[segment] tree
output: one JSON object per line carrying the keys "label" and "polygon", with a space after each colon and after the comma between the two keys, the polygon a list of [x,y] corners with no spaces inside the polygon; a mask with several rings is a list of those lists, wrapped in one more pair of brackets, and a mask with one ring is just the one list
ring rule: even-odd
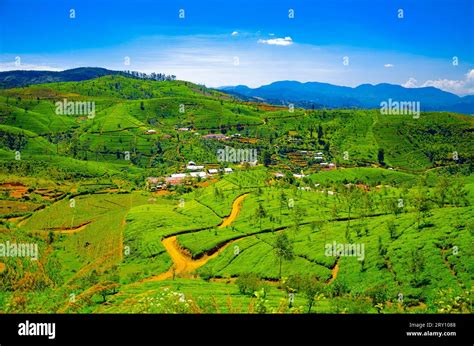
{"label": "tree", "polygon": [[430,215],[430,206],[428,192],[424,187],[420,181],[418,186],[414,190],[412,196],[412,200],[416,213],[417,227],[420,228],[422,220],[424,222],[425,218]]}
{"label": "tree", "polygon": [[281,217],[283,207],[287,206],[288,204],[287,196],[286,195],[284,191],[281,191],[280,196],[280,215]]}
{"label": "tree", "polygon": [[399,199],[393,199],[389,199],[386,204],[387,210],[387,211],[393,213],[396,218],[398,218],[399,215],[402,211],[402,206],[399,205]]}
{"label": "tree", "polygon": [[397,238],[396,231],[396,226],[393,220],[389,220],[388,222],[387,220],[387,228],[389,232],[390,238],[393,240]]}
{"label": "tree", "polygon": [[260,226],[260,231],[262,228],[262,219],[266,217],[267,214],[266,211],[262,205],[262,204],[259,203],[259,205],[256,211],[255,217],[256,216],[258,220],[259,218]]}
{"label": "tree", "polygon": [[352,184],[350,184],[350,185],[344,188],[341,195],[348,214],[348,219],[347,228],[350,228],[351,212],[355,205],[360,200],[359,195],[360,195],[358,189]]}
{"label": "tree", "polygon": [[297,232],[299,231],[302,219],[306,214],[305,210],[298,205],[294,209],[293,216],[295,231]]}
{"label": "tree", "polygon": [[366,271],[367,267],[366,269],[366,263],[365,258],[361,261],[360,262],[360,271],[362,272]]}
{"label": "tree", "polygon": [[377,156],[379,164],[384,165],[385,165],[384,158],[384,150],[385,149],[382,148],[378,149],[378,153]]}
{"label": "tree", "polygon": [[321,140],[323,136],[323,131],[321,125],[318,125],[318,140]]}
{"label": "tree", "polygon": [[260,279],[256,274],[252,273],[243,273],[237,278],[236,283],[237,287],[238,286],[240,293],[244,294],[245,295],[252,295],[262,287],[262,283]]}
{"label": "tree", "polygon": [[444,175],[442,175],[438,180],[435,187],[435,196],[437,196],[437,203],[439,207],[443,207],[446,201],[450,187],[450,180]]}
{"label": "tree", "polygon": [[279,261],[279,277],[281,280],[282,262],[285,261],[290,261],[294,259],[294,254],[293,245],[285,233],[278,233],[274,245],[274,251],[278,261]]}
{"label": "tree", "polygon": [[263,154],[263,163],[265,167],[268,167],[271,163],[271,153],[268,151],[264,151]]}
{"label": "tree", "polygon": [[310,313],[315,300],[319,299],[321,297],[324,290],[324,285],[318,280],[314,277],[309,276],[304,278],[302,285],[302,291],[306,299],[307,303],[308,311],[306,312]]}
{"label": "tree", "polygon": [[99,283],[97,286],[96,291],[102,298],[102,302],[105,303],[108,295],[115,294],[119,285],[119,284],[116,283],[111,281],[106,281]]}
{"label": "tree", "polygon": [[378,238],[378,252],[381,257],[384,257],[387,253],[387,248],[384,244],[380,235]]}
{"label": "tree", "polygon": [[456,206],[469,205],[469,203],[467,197],[469,193],[468,192],[465,188],[464,183],[461,179],[457,178],[455,181],[452,185],[452,186],[448,191],[448,195],[452,203]]}
{"label": "tree", "polygon": [[53,231],[49,231],[48,236],[48,244],[52,244],[54,242],[55,236]]}
{"label": "tree", "polygon": [[422,278],[423,273],[425,268],[425,259],[421,249],[412,249],[409,263],[410,267],[410,271],[413,275],[413,279],[412,282],[415,287],[418,287],[422,285],[427,284],[427,281]]}

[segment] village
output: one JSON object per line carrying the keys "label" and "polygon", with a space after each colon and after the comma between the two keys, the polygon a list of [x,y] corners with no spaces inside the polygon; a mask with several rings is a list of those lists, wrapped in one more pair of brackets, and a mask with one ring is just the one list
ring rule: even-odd
{"label": "village", "polygon": [[229,167],[219,168],[220,166],[215,164],[203,165],[198,165],[193,161],[189,161],[184,169],[184,172],[174,173],[166,177],[148,177],[146,181],[146,188],[150,191],[166,190],[174,186],[185,184],[189,184],[195,181],[201,181],[206,179],[215,177],[220,174],[228,174],[233,173],[233,169]]}
{"label": "village", "polygon": [[[189,185],[209,179],[216,179],[225,174],[230,174],[237,170],[263,165],[275,169],[273,175],[277,179],[287,176],[282,172],[289,171],[294,179],[300,179],[317,172],[337,169],[336,163],[330,161],[325,153],[319,150],[300,150],[294,149],[290,151],[278,154],[274,154],[265,159],[261,153],[257,153],[258,143],[258,138],[247,138],[240,133],[235,133],[228,135],[220,133],[212,133],[202,134],[190,127],[176,127],[177,132],[193,134],[206,141],[217,142],[226,142],[225,146],[216,150],[216,162],[200,163],[189,160],[180,171],[172,173],[167,176],[153,177],[146,177],[146,186],[149,191],[169,190],[178,185]],[[301,147],[301,139],[296,131],[288,131],[286,139],[297,147]],[[157,135],[157,130],[149,129],[143,132],[148,135]],[[248,148],[238,148],[230,145],[234,143],[239,145],[246,144]],[[172,136],[164,135],[167,139]],[[233,167],[223,167],[227,165]]]}
{"label": "village", "polygon": [[[235,149],[228,146],[217,150],[217,161],[220,163],[210,163],[198,164],[193,161],[188,161],[181,172],[172,173],[168,176],[156,177],[148,177],[146,180],[146,188],[152,192],[163,190],[168,190],[179,185],[188,185],[208,179],[216,179],[225,174],[233,174],[235,169],[245,169],[258,166],[259,162],[256,149]],[[302,150],[301,151],[291,152],[287,156],[291,163],[296,167],[301,168],[297,173],[291,173],[292,177],[296,179],[301,179],[310,174],[304,174],[302,167],[307,166],[313,166],[310,171],[314,173],[316,165],[318,171],[323,170],[333,170],[337,168],[335,163],[325,161],[325,156],[323,152],[314,152]],[[266,166],[288,171],[292,171],[291,167],[286,164],[276,163]],[[281,170],[273,171],[273,176],[277,179],[287,176]],[[223,167],[223,163],[231,163],[235,167]],[[205,137],[221,140],[220,136],[218,137]],[[309,189],[309,187],[302,187],[302,189]],[[311,165],[307,163],[311,161]]]}

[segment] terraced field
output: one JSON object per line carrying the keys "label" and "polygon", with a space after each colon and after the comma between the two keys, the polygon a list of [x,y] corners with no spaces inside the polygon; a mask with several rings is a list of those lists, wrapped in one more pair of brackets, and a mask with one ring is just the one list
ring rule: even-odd
{"label": "terraced field", "polygon": [[[473,118],[452,113],[422,113],[420,119],[382,115],[375,110],[294,110],[252,102],[242,102],[227,94],[184,81],[151,81],[115,75],[81,82],[53,83],[0,91],[0,244],[26,244],[37,246],[39,257],[35,262],[26,256],[0,256],[0,312],[135,313],[267,313],[271,312],[356,313],[472,312],[474,183],[472,171]],[[54,102],[64,99],[95,102],[96,116],[56,114]],[[257,150],[258,162],[222,162],[215,153],[224,148]],[[173,178],[173,174],[193,172],[192,161],[206,174],[201,178]]]}

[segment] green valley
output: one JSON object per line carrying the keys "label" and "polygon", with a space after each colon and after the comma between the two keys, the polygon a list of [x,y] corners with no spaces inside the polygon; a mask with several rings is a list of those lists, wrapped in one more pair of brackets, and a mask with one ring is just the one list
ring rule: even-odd
{"label": "green valley", "polygon": [[[474,117],[451,112],[422,112],[418,119],[408,115],[383,115],[379,109],[303,109],[239,99],[237,96],[186,81],[141,79],[123,74],[78,81],[41,84],[0,90],[0,313],[472,313],[474,262],[474,190],[473,157]],[[21,244],[38,247],[39,259],[35,260],[19,253]],[[218,155],[220,149],[232,153],[223,160]],[[257,160],[244,158],[255,151]],[[87,105],[93,105],[94,113],[87,112]],[[67,101],[78,107],[68,109]],[[57,102],[67,105],[59,110]]]}

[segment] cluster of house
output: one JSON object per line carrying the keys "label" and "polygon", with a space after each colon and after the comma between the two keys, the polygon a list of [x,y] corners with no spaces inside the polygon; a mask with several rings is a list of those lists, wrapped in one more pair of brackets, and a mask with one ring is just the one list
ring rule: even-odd
{"label": "cluster of house", "polygon": [[196,165],[196,163],[192,161],[189,161],[185,168],[187,172],[181,173],[174,173],[167,177],[148,177],[146,181],[146,186],[150,191],[165,190],[169,187],[178,185],[183,184],[190,181],[195,178],[206,179],[211,177],[222,172],[225,174],[228,174],[233,172],[232,168],[225,168],[221,169],[211,168],[207,169],[207,172],[203,165]]}
{"label": "cluster of house", "polygon": [[[308,176],[302,173],[294,173],[291,175],[295,178],[300,179],[305,177]],[[277,178],[282,178],[286,175],[280,172],[274,172],[273,175]]]}
{"label": "cluster of house", "polygon": [[[239,133],[232,134],[229,136],[220,133],[214,134],[206,134],[201,136],[201,134],[188,127],[181,127],[176,129],[177,131],[184,132],[192,132],[196,136],[200,136],[204,139],[209,139],[223,141],[237,140],[241,142],[248,143],[256,143],[256,139],[248,138],[243,138],[241,134]],[[146,135],[152,135],[157,134],[157,131],[153,129],[149,129],[142,132]],[[171,138],[171,135],[163,135],[163,138]]]}
{"label": "cluster of house", "polygon": [[241,134],[237,133],[238,134],[233,134],[229,136],[223,135],[225,134],[221,134],[217,133],[219,134],[207,134],[202,136],[203,139],[212,139],[216,140],[227,141],[231,140],[235,138],[241,138]]}
{"label": "cluster of house", "polygon": [[310,151],[302,150],[300,150],[300,151],[293,154],[294,155],[298,155],[302,158],[300,160],[306,160],[303,157],[307,158],[307,159],[312,158],[320,167],[328,170],[332,169],[336,169],[336,164],[329,162],[326,161],[325,156],[323,152],[318,152],[314,153]]}
{"label": "cluster of house", "polygon": [[324,153],[322,152],[317,152],[316,154],[315,152],[314,160],[317,161],[320,166],[325,168],[334,169],[336,168],[336,165],[334,163],[326,162],[324,157]]}

